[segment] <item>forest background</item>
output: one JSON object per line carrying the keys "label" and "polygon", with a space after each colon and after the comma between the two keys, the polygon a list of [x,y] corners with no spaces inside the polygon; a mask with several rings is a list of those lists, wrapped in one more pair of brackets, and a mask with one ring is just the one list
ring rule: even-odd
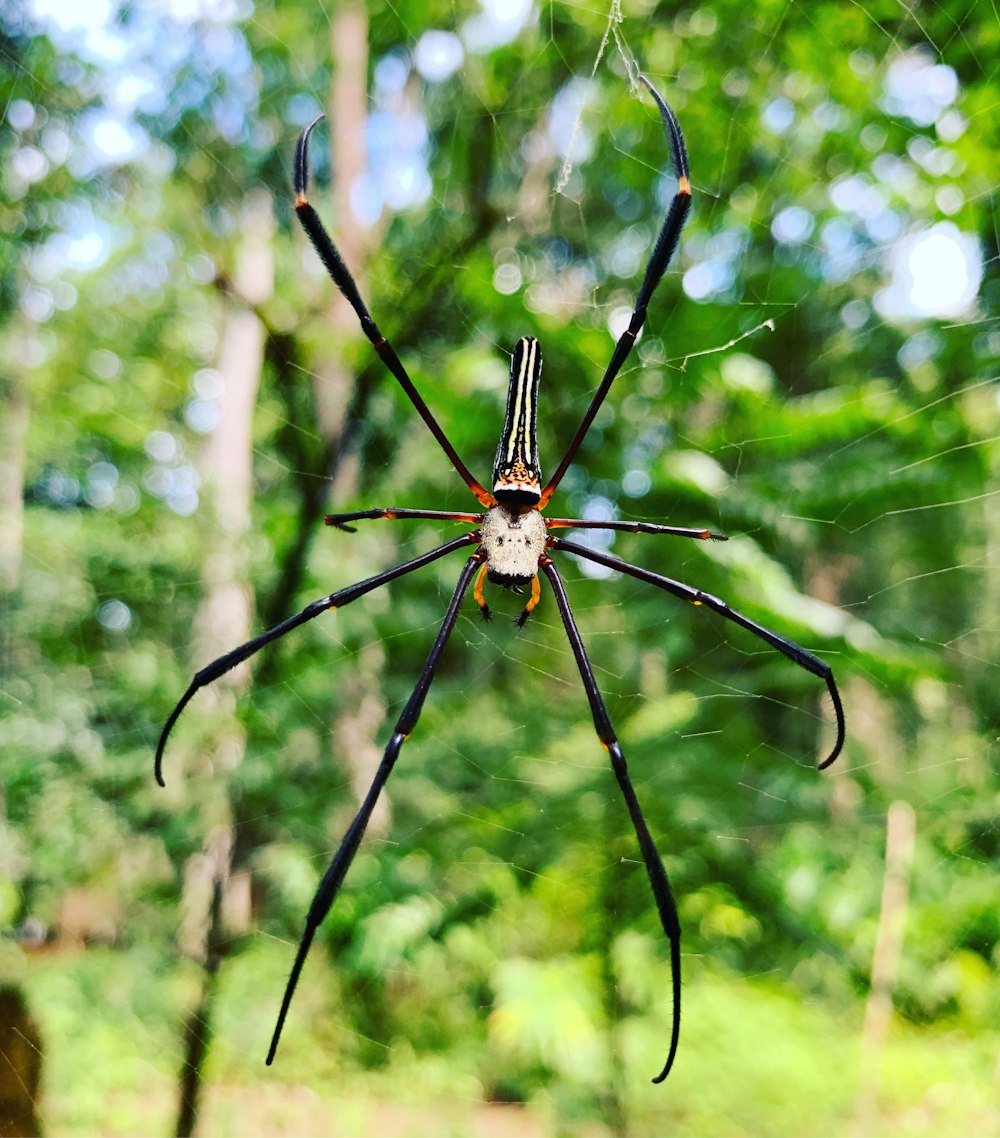
{"label": "forest background", "polygon": [[[0,352],[0,984],[24,999],[42,1083],[20,1080],[48,1134],[345,1133],[996,1134],[1000,944],[997,735],[1000,590],[996,171],[1000,22],[991,4],[832,1],[367,3],[225,0],[127,4],[13,0],[0,13]],[[690,150],[695,207],[640,342],[553,503],[557,514],[704,525],[731,535],[726,545],[618,533],[604,548],[717,595],[831,663],[845,697],[848,745],[829,772],[814,769],[833,736],[824,685],[741,630],[639,583],[563,558],[570,597],[681,907],[685,998],[680,1057],[666,1085],[653,1088],[671,1023],[667,955],[634,841],[547,587],[526,630],[512,627],[521,600],[494,590],[490,626],[466,603],[421,718],[305,971],[274,1067],[262,1062],[307,906],[421,668],[460,567],[447,559],[298,630],[195,699],[172,738],[160,790],[151,761],[162,723],[198,667],[310,601],[443,542],[456,526],[372,520],[350,535],[323,527],[323,512],[392,505],[467,511],[473,502],[360,331],[293,219],[290,166],[297,132],[319,111],[313,196],[380,323],[462,457],[486,479],[502,421],[508,355],[519,335],[542,341],[541,455],[550,471],[603,371],[675,182],[655,107],[633,76],[641,68],[677,110]]]}

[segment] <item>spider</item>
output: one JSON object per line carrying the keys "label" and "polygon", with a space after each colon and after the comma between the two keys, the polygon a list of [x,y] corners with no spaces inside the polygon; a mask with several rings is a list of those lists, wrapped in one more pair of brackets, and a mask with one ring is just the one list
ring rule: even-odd
{"label": "spider", "polygon": [[678,184],[648,263],[628,327],[619,338],[606,371],[554,474],[543,486],[536,441],[536,407],[542,359],[537,339],[522,337],[513,350],[504,425],[495,458],[491,490],[484,488],[467,469],[371,316],[348,269],[307,196],[309,138],[322,115],[311,121],[298,139],[294,163],[295,210],[328,273],[359,318],[362,329],[482,508],[469,513],[403,508],[379,508],[327,515],[326,524],[354,533],[351,522],[367,519],[426,519],[468,523],[475,528],[415,558],[313,602],[298,613],[224,655],[198,672],[165,723],[156,751],[155,776],[161,787],[163,754],[172,727],[196,692],[294,629],[460,549],[472,548],[415,687],[396,723],[372,783],[313,898],[281,1004],[266,1061],[272,1064],[298,979],[316,933],[340,891],[378,799],[417,720],[469,586],[484,620],[491,616],[483,591],[484,582],[529,595],[515,623],[522,628],[540,599],[539,572],[547,577],[586,693],[598,739],[608,755],[636,835],[662,928],[669,943],[672,985],[672,1026],[667,1059],[653,1082],[663,1082],[674,1063],[679,1042],[681,999],[680,922],[669,879],[637,800],[624,755],[605,706],[552,553],[565,552],[628,575],[739,625],[827,684],[835,714],[837,739],[819,769],[827,768],[839,755],[845,740],[845,716],[831,667],[812,653],[731,608],[725,601],[696,588],[555,535],[551,531],[567,528],[588,528],[725,541],[725,536],[708,530],[638,522],[547,518],[543,515],[636,341],[646,319],[647,307],[672,258],[691,204],[691,185],[685,143],[676,115],[645,76],[640,76],[662,116]]}

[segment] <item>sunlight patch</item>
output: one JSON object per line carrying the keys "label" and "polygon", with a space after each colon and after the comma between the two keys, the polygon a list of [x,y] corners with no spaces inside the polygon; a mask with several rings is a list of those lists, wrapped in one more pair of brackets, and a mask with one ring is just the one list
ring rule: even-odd
{"label": "sunlight patch", "polygon": [[532,0],[480,0],[482,11],[465,22],[462,27],[462,37],[468,50],[478,53],[485,53],[514,41],[532,17]]}
{"label": "sunlight patch", "polygon": [[875,295],[875,306],[882,316],[888,319],[956,317],[968,312],[978,294],[983,272],[982,256],[976,238],[962,232],[952,222],[941,222],[930,227],[909,233],[894,245],[890,254],[891,283]]}
{"label": "sunlight patch", "polygon": [[460,68],[464,59],[464,53],[461,42],[457,36],[452,33],[438,30],[429,30],[422,35],[417,43],[414,54],[414,63],[417,70],[424,78],[431,82],[441,82],[448,78]]}
{"label": "sunlight patch", "polygon": [[904,115],[919,126],[930,126],[958,96],[958,79],[955,71],[948,65],[934,62],[925,50],[914,50],[903,55],[890,64],[883,107],[889,114]]}

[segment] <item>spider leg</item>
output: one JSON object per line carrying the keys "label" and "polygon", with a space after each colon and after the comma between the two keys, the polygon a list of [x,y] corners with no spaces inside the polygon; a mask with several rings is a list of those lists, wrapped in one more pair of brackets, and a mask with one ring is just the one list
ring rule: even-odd
{"label": "spider leg", "polygon": [[485,561],[476,576],[473,592],[474,599],[479,608],[484,621],[489,622],[492,618],[492,614],[486,601],[483,590],[483,586],[488,572],[488,565]]}
{"label": "spider leg", "polygon": [[524,627],[531,613],[538,603],[540,599],[540,584],[537,575],[531,581],[531,595],[515,622],[520,629]]}
{"label": "spider leg", "polygon": [[566,472],[620,370],[631,351],[646,320],[647,306],[666,270],[675,250],[691,204],[691,189],[689,168],[683,135],[674,113],[645,76],[639,75],[641,80],[653,96],[665,125],[679,186],[670,206],[648,264],[643,282],[637,295],[635,307],[627,329],[618,340],[610,363],[592,401],[555,472],[542,492],[538,508],[544,508]]}
{"label": "spider leg", "polygon": [[482,514],[413,509],[389,507],[390,508],[375,508],[347,513],[329,514],[325,516],[325,524],[348,532],[355,532],[354,527],[345,523],[367,519],[386,519],[390,520],[407,519],[420,519],[465,522],[471,524],[480,524],[484,518]]}
{"label": "spider leg", "polygon": [[836,739],[831,753],[817,767],[821,770],[827,768],[837,759],[844,745],[846,732],[843,706],[831,667],[824,661],[800,646],[745,616],[717,597],[677,581],[630,564],[614,556],[603,553],[554,537],[550,542],[550,547],[568,552],[621,572],[662,589],[681,599],[696,605],[703,605],[721,616],[746,629],[807,671],[824,680],[833,703],[836,723]]}
{"label": "spider leg", "polygon": [[372,812],[398,758],[401,748],[416,724],[440,658],[456,621],[464,595],[481,559],[481,554],[473,554],[464,567],[439,631],[412,693],[396,724],[370,788],[317,890],[307,915],[305,927],[287,984],[266,1061],[270,1066],[274,1059],[285,1020],[305,961],[317,930],[331,908],[360,845]]}
{"label": "spider leg", "polygon": [[328,610],[342,607],[373,590],[468,544],[478,540],[478,535],[474,532],[465,534],[430,551],[373,577],[312,602],[300,612],[222,656],[196,673],[188,688],[169,716],[161,733],[155,754],[154,769],[156,780],[161,786],[165,785],[162,773],[162,762],[166,744],[171,731],[183,711],[198,690],[210,684],[269,644]]}
{"label": "spider leg", "polygon": [[547,528],[574,528],[611,530],[625,532],[652,534],[664,534],[706,540],[725,541],[729,539],[726,535],[702,528],[676,527],[636,521],[589,520],[581,519],[546,518]]}
{"label": "spider leg", "polygon": [[460,476],[483,506],[489,507],[495,504],[494,498],[469,472],[417,390],[391,345],[378,328],[361,297],[357,285],[315,210],[307,199],[309,137],[313,129],[324,116],[320,114],[304,129],[298,140],[294,162],[295,207],[298,218],[330,276],[357,314],[363,331],[398,382]]}
{"label": "spider leg", "polygon": [[653,1079],[654,1083],[663,1082],[672,1067],[679,1043],[681,1003],[680,922],[668,877],[641,810],[629,775],[625,758],[613,728],[595,679],[560,576],[552,560],[544,554],[539,564],[550,581],[567,636],[574,654],[590,706],[597,735],[607,751],[638,840],[661,923],[670,945],[673,1001],[672,1031],[668,1055],[661,1073]]}

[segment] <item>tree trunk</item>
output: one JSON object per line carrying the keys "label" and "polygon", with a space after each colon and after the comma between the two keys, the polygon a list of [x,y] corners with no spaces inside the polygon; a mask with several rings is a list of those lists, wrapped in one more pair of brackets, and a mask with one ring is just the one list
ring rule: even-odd
{"label": "tree trunk", "polygon": [[[332,76],[329,97],[334,198],[337,224],[336,244],[363,293],[364,264],[372,243],[372,231],[357,218],[351,206],[352,189],[362,180],[367,168],[365,133],[368,111],[368,18],[364,4],[347,3],[336,12],[331,25]],[[337,681],[343,711],[331,732],[336,757],[346,766],[352,789],[359,801],[365,796],[382,755],[374,740],[386,714],[379,679],[385,664],[384,652],[374,644],[359,656],[359,667],[347,682]],[[343,437],[346,412],[354,397],[355,377],[345,365],[343,348],[363,335],[355,312],[336,289],[328,312],[332,351],[318,363],[315,395],[321,433],[325,439]],[[335,474],[330,490],[330,501],[341,501],[353,491],[357,478],[358,458],[356,451],[334,464]],[[367,829],[371,836],[385,832],[389,818],[389,797],[384,792]]]}
{"label": "tree trunk", "polygon": [[[0,378],[0,594],[13,593],[19,584],[23,543],[24,480],[29,411],[27,383],[21,363],[15,362],[8,373]],[[16,348],[11,357],[18,361],[24,353],[17,351],[18,333],[16,325],[10,334]]]}
{"label": "tree trunk", "polygon": [[42,1042],[38,1027],[31,1017],[21,989],[13,984],[0,985],[0,1138],[32,1138],[42,1133],[37,1107],[41,1083],[42,1055]]}
{"label": "tree trunk", "polygon": [[[351,191],[365,174],[367,163],[365,132],[367,116],[368,23],[366,10],[362,4],[349,3],[340,7],[331,20],[331,53],[333,65],[329,95],[328,113],[333,179],[331,188],[336,231],[335,242],[363,294],[364,265],[370,242],[370,233],[354,214],[351,205]],[[331,351],[316,363],[314,391],[320,430],[325,439],[333,438],[341,432],[355,377],[344,364],[343,346],[357,340],[362,334],[356,314],[337,289],[332,289],[328,313]],[[338,472],[343,480],[347,472],[342,465]]]}
{"label": "tree trunk", "polygon": [[[250,526],[252,497],[253,417],[264,359],[265,330],[253,307],[264,303],[273,291],[272,235],[273,231],[272,200],[264,191],[253,191],[245,201],[241,232],[244,236],[223,321],[218,368],[224,381],[219,424],[209,439],[201,461],[209,541],[202,569],[203,597],[195,620],[194,655],[202,663],[249,639],[252,605],[243,540]],[[242,868],[233,864],[234,832],[231,775],[244,756],[244,733],[233,717],[236,697],[248,685],[248,663],[228,672],[211,686],[216,725],[205,745],[204,766],[220,779],[200,781],[198,788],[204,846],[186,865],[183,895],[182,949],[202,965],[201,989],[186,1022],[176,1136],[190,1136],[197,1121],[202,1088],[202,1072],[212,1033],[211,1013],[224,947],[249,925],[249,911],[237,912],[232,899],[249,896]]]}
{"label": "tree trunk", "polygon": [[29,413],[29,400],[26,373],[20,361],[24,355],[20,337],[20,322],[16,319],[8,330],[7,341],[13,349],[10,368],[0,378],[0,674],[14,674],[20,670],[14,656],[14,633],[16,621],[16,594],[20,581],[23,545],[24,509],[24,482]]}
{"label": "tree trunk", "polygon": [[855,1133],[862,1135],[873,1134],[877,1120],[880,1053],[884,1046],[891,1020],[893,995],[896,983],[907,915],[911,872],[915,840],[915,812],[908,802],[897,800],[889,807],[886,829],[886,863],[878,927],[872,965],[870,990],[866,1006],[861,1042],[861,1055],[858,1096],[855,1106]]}

